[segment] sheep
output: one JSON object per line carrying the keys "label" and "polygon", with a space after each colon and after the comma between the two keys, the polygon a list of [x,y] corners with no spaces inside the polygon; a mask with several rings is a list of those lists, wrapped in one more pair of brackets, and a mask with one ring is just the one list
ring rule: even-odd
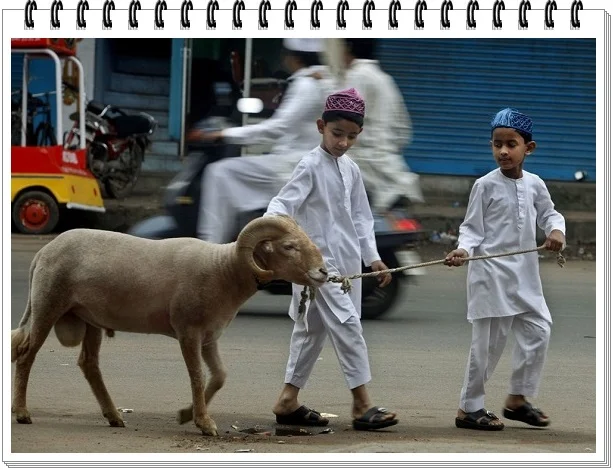
{"label": "sheep", "polygon": [[[26,393],[30,371],[36,355],[53,327],[61,345],[74,348],[82,343],[78,363],[111,427],[123,427],[124,423],[105,386],[98,364],[103,329],[110,336],[119,331],[166,335],[178,340],[191,382],[192,406],[179,411],[180,423],[192,420],[204,435],[218,436],[216,424],[208,414],[207,407],[214,395],[224,384],[226,372],[219,355],[218,340],[223,331],[232,321],[241,305],[255,294],[260,284],[279,279],[315,288],[327,281],[327,274],[321,252],[291,218],[284,216],[266,216],[253,220],[241,232],[236,242],[222,245],[210,243],[193,238],[148,240],[121,233],[88,229],[75,229],[60,234],[35,255],[29,271],[29,294],[25,311],[18,327],[11,332],[11,361],[16,363],[12,409],[18,423],[31,424],[31,417],[26,405]],[[208,367],[211,376],[206,387],[200,355]]]}

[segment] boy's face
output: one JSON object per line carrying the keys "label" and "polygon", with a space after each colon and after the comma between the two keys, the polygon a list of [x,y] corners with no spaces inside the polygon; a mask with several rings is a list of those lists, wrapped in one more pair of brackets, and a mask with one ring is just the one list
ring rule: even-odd
{"label": "boy's face", "polygon": [[521,172],[525,157],[533,152],[537,144],[533,141],[525,142],[523,137],[514,129],[501,127],[494,129],[490,143],[493,155],[498,165],[504,174],[518,171]]}
{"label": "boy's face", "polygon": [[323,119],[318,119],[317,124],[318,129],[323,138],[323,146],[326,151],[337,158],[343,155],[353,146],[356,141],[358,136],[363,129],[355,123],[351,121],[343,119],[333,122],[324,123]]}

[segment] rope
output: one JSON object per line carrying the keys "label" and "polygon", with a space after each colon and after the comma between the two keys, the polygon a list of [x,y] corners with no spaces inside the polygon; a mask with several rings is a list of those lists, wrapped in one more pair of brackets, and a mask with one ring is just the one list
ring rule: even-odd
{"label": "rope", "polygon": [[[330,276],[327,280],[327,282],[341,283],[341,289],[345,294],[351,291],[351,280],[366,277],[375,277],[381,274],[390,273],[394,273],[407,270],[439,264],[445,264],[446,258],[443,259],[420,263],[418,264],[365,273],[356,274],[349,276]],[[463,261],[472,261],[523,254],[542,250],[546,248],[544,244],[535,248],[515,251],[491,255],[485,255],[463,258]],[[299,315],[302,316],[306,311],[306,301],[315,299],[315,288],[307,286],[306,285],[301,293],[301,300],[299,306]],[[557,263],[561,268],[567,262],[562,254],[558,251],[557,256]]]}

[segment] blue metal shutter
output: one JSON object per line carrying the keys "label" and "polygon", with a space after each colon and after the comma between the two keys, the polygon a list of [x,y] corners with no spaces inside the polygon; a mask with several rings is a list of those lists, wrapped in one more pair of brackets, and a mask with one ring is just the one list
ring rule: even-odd
{"label": "blue metal shutter", "polygon": [[384,39],[379,43],[378,55],[382,68],[393,76],[402,92],[414,125],[414,141],[405,151],[407,162],[417,173],[481,176],[496,167],[488,144],[490,136],[489,122],[496,112],[505,107],[514,107],[534,119],[534,140],[538,143],[535,153],[526,158],[525,168],[548,180],[573,180],[576,170],[587,171],[587,181],[596,180],[596,45],[593,39]]}

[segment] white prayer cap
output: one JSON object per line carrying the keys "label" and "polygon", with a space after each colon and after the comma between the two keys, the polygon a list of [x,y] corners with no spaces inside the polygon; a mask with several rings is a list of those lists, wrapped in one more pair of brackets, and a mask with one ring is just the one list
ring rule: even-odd
{"label": "white prayer cap", "polygon": [[302,39],[298,38],[285,38],[283,41],[283,45],[286,49],[295,51],[315,53],[321,52],[324,49],[323,40],[319,38],[306,38]]}

